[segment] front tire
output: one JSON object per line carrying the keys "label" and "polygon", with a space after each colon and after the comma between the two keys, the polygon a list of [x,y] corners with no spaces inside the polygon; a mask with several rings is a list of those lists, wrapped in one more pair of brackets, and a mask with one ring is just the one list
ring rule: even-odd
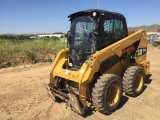
{"label": "front tire", "polygon": [[141,67],[135,66],[130,66],[125,72],[122,83],[123,83],[123,89],[125,93],[126,94],[130,96],[134,96],[135,97],[141,94],[143,90],[144,86],[144,71]]}
{"label": "front tire", "polygon": [[104,114],[109,114],[111,113],[116,109],[120,102],[122,94],[122,86],[120,78],[118,76],[110,74],[104,74],[104,75],[100,77],[97,81],[97,82],[93,88],[92,95],[92,100],[93,104],[98,111]]}

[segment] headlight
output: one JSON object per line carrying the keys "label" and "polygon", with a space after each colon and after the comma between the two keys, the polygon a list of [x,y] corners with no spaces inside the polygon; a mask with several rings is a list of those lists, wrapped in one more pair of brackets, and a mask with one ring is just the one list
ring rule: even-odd
{"label": "headlight", "polygon": [[72,20],[70,19],[72,18],[68,17],[68,21]]}
{"label": "headlight", "polygon": [[97,16],[97,12],[93,12],[93,15],[94,17]]}

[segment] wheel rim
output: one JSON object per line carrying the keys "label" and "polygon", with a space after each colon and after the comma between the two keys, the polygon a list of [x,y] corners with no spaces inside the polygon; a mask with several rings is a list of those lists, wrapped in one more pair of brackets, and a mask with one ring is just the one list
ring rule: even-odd
{"label": "wheel rim", "polygon": [[141,73],[140,73],[136,76],[135,83],[135,88],[136,92],[139,92],[141,89],[143,85],[143,77]]}
{"label": "wheel rim", "polygon": [[106,99],[109,106],[113,106],[116,105],[119,100],[120,94],[119,96],[120,92],[120,88],[119,84],[114,82],[115,83],[112,83],[108,89],[107,93],[106,94]]}

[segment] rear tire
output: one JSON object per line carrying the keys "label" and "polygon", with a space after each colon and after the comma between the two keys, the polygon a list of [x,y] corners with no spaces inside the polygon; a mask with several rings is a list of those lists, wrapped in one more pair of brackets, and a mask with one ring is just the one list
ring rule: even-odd
{"label": "rear tire", "polygon": [[126,95],[133,96],[135,97],[141,94],[143,90],[144,86],[144,71],[141,67],[135,66],[131,66],[125,71],[124,75],[122,83],[123,83],[123,91],[124,91]]}
{"label": "rear tire", "polygon": [[122,94],[122,86],[120,78],[118,76],[110,74],[104,74],[104,75],[100,77],[97,81],[97,82],[93,88],[92,95],[92,102],[96,109],[100,112],[104,114],[110,114],[116,109],[120,102]]}

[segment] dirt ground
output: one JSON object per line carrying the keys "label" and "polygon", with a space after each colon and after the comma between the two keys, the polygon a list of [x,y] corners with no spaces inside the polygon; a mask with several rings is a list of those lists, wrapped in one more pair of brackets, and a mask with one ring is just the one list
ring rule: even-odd
{"label": "dirt ground", "polygon": [[159,80],[160,74],[160,49],[151,47],[148,50],[148,58],[151,62],[150,75],[149,73],[148,78],[146,81],[144,92],[139,96],[135,98],[129,97],[124,95],[120,104],[118,108],[115,112],[108,116],[102,114],[93,110],[89,109],[84,117],[80,116],[72,111],[68,108],[67,108],[65,103],[58,103],[54,102],[51,98],[49,98],[45,89],[44,84],[45,83],[47,84],[49,81],[50,64],[49,63],[41,65],[37,65],[29,67],[13,69],[9,68],[10,69],[4,69],[0,70],[0,120],[84,120],[82,119],[91,120],[105,120],[109,119],[124,120],[137,120],[141,119],[148,120],[160,120],[160,78]]}

